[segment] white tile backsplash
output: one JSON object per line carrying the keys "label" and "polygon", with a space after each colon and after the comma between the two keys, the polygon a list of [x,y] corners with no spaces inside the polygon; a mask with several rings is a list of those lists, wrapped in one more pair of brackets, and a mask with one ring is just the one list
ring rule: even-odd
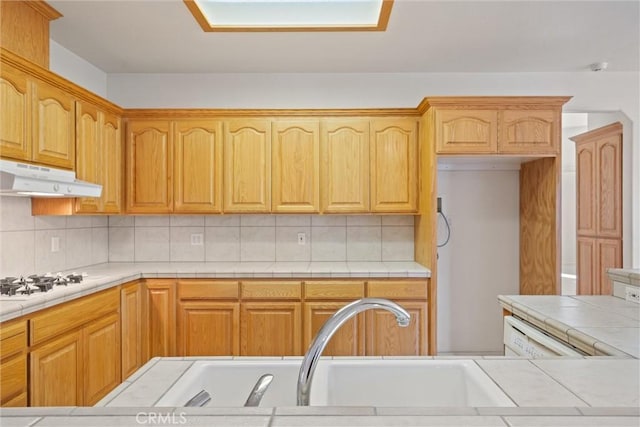
{"label": "white tile backsplash", "polygon": [[178,215],[170,217],[170,227],[178,227],[183,226],[181,227],[192,226],[204,226],[205,221],[204,216],[200,215]]}
{"label": "white tile backsplash", "polygon": [[29,198],[5,196],[0,197],[0,231],[15,231],[34,230],[34,218],[31,214],[31,204]]}
{"label": "white tile backsplash", "polygon": [[[35,269],[38,273],[49,272],[54,272],[66,269],[66,251],[67,247],[66,240],[66,229],[60,229],[58,230],[35,230]],[[59,239],[59,250],[56,252],[52,252],[52,240],[55,236]]]}
{"label": "white tile backsplash", "polygon": [[93,238],[92,228],[78,228],[76,229],[68,229],[66,233],[67,252],[66,256],[67,262],[66,269],[87,266],[92,264],[92,253],[93,247],[92,236]]}
{"label": "white tile backsplash", "polygon": [[240,226],[236,227],[205,227],[205,261],[210,262],[218,261],[225,262],[240,262]]}
{"label": "white tile backsplash", "polygon": [[376,216],[370,215],[366,216],[347,216],[347,226],[381,226],[381,216]]}
{"label": "white tile backsplash", "polygon": [[170,226],[170,216],[156,216],[150,215],[152,216],[135,216],[135,227],[151,227]]}
{"label": "white tile backsplash", "polygon": [[[311,236],[311,227],[306,226],[288,227],[276,227],[276,261],[282,262],[291,261],[311,261],[311,245],[312,241]],[[305,244],[301,245],[298,242],[298,233],[303,233],[305,237]]]}
{"label": "white tile backsplash", "polygon": [[347,228],[347,261],[382,261],[381,245],[382,231],[380,226],[355,226]]}
{"label": "white tile backsplash", "polygon": [[0,277],[11,276],[17,276],[27,274],[35,271],[35,256],[34,235],[34,231],[4,231],[0,233]]}
{"label": "white tile backsplash", "polygon": [[240,223],[241,227],[249,226],[262,227],[271,226],[275,226],[275,215],[244,215],[240,217]]}
{"label": "white tile backsplash", "polygon": [[240,227],[240,215],[209,215],[205,217],[205,226],[210,227]]}
{"label": "white tile backsplash", "polygon": [[67,222],[67,216],[34,216],[35,222],[35,230],[56,229],[65,229]]}
{"label": "white tile backsplash", "polygon": [[317,226],[343,226],[343,227],[347,225],[347,221],[346,216],[342,215],[315,215],[311,217],[312,222],[312,226],[316,227]]}
{"label": "white tile backsplash", "polygon": [[[173,227],[170,228],[170,261],[197,261],[201,262],[205,261],[204,231],[204,227],[187,227],[181,226]],[[191,244],[191,234],[198,234],[202,235],[202,244],[198,245]]]}
{"label": "white tile backsplash", "polygon": [[346,261],[346,226],[337,227],[313,226],[312,229],[311,239],[312,243],[311,252],[311,257],[312,261]]}
{"label": "white tile backsplash", "polygon": [[93,221],[91,216],[85,216],[77,215],[75,216],[67,216],[66,228],[91,228]]}
{"label": "white tile backsplash", "polygon": [[382,261],[414,261],[414,227],[410,226],[382,226]]}
{"label": "white tile backsplash", "polygon": [[134,233],[134,227],[112,227],[109,228],[108,246],[109,256],[109,262],[134,262],[134,250],[135,246]]}
{"label": "white tile backsplash", "polygon": [[[170,227],[165,227],[137,226],[135,229],[135,238],[134,259],[136,262],[159,261],[166,262],[170,261]],[[138,218],[136,218],[136,223],[138,222]]]}
{"label": "white tile backsplash", "polygon": [[106,263],[109,259],[109,227],[100,227],[98,228],[93,228],[91,240],[92,240],[92,264]]}
{"label": "white tile backsplash", "polygon": [[284,215],[276,215],[276,226],[280,227],[281,226],[311,226],[311,217],[307,215]]}
{"label": "white tile backsplash", "polygon": [[243,226],[240,229],[241,242],[240,249],[240,261],[275,261],[275,227],[255,227],[251,226],[247,227]]}

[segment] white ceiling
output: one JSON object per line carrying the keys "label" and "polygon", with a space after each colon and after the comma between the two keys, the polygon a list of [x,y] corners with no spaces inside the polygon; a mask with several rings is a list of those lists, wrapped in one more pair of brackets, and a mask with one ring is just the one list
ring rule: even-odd
{"label": "white ceiling", "polygon": [[204,33],[181,0],[120,1],[116,0],[51,0],[50,4],[65,16],[51,23],[51,37],[61,45],[108,73],[225,73],[316,72],[320,73],[389,72],[568,72],[587,70],[590,63],[609,61],[609,71],[640,71],[640,1],[542,1],[517,1],[395,0],[387,32]]}

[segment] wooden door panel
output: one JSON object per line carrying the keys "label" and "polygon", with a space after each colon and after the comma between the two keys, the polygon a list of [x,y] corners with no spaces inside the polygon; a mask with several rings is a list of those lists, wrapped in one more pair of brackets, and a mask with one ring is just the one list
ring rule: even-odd
{"label": "wooden door panel", "polygon": [[599,284],[599,289],[597,289],[597,294],[602,295],[612,295],[612,283],[607,273],[607,269],[612,268],[622,268],[622,240],[614,239],[597,239],[596,243],[597,247],[597,254],[595,266],[596,268],[595,274]]}
{"label": "wooden door panel", "polygon": [[118,213],[122,212],[123,189],[123,154],[121,134],[121,121],[119,117],[107,114],[101,114],[100,125],[102,143],[101,146],[101,151],[103,166],[101,176],[101,182],[103,186],[101,198],[101,210],[105,213]]}
{"label": "wooden door panel", "polygon": [[305,121],[275,121],[273,125],[272,148],[272,211],[277,212],[301,212],[310,213],[319,212],[319,121],[315,120]]}
{"label": "wooden door panel", "polygon": [[322,211],[331,213],[346,212],[369,212],[369,120],[344,120],[336,119],[323,121],[321,129],[321,155]]}
{"label": "wooden door panel", "polygon": [[200,301],[194,302],[188,301],[179,303],[177,339],[179,356],[235,356],[240,355],[239,334],[240,312],[238,303],[224,302]]}
{"label": "wooden door panel", "polygon": [[83,331],[84,351],[84,405],[93,405],[118,385],[121,381],[120,323],[119,314],[115,313],[107,317],[92,323],[85,327]]}
{"label": "wooden door panel", "polygon": [[[326,356],[363,356],[365,353],[364,342],[365,335],[364,322],[364,315],[357,315],[341,326],[334,334],[328,343],[322,354]],[[303,323],[304,331],[304,351],[308,349],[319,330],[332,315],[349,302],[310,302],[304,304],[304,319]]]}
{"label": "wooden door panel", "polygon": [[121,334],[122,374],[121,376],[123,381],[136,371],[143,364],[142,355],[142,330],[143,326],[142,317],[142,307],[141,290],[139,282],[125,287],[121,291]]}
{"label": "wooden door panel", "polygon": [[444,110],[436,109],[435,116],[436,152],[440,154],[484,154],[497,152],[497,111],[491,110]]}
{"label": "wooden door panel", "polygon": [[175,356],[175,350],[176,328],[175,319],[176,302],[175,293],[175,285],[172,281],[156,280],[147,283],[147,305],[148,315],[147,319],[148,349],[144,358],[149,359],[158,356]]}
{"label": "wooden door panel", "polygon": [[597,193],[597,210],[598,214],[597,223],[597,237],[622,238],[622,202],[621,198],[622,192],[622,168],[620,135],[614,135],[597,141],[596,145],[597,155],[597,176],[598,176],[596,189]]}
{"label": "wooden door panel", "polygon": [[27,390],[27,356],[24,354],[9,359],[2,362],[0,366],[0,401],[3,406],[7,406],[7,402],[11,401]]}
{"label": "wooden door panel", "polygon": [[222,126],[221,122],[200,120],[198,121],[176,121],[175,138],[175,189],[175,196],[174,211],[179,212],[221,212],[222,206]]}
{"label": "wooden door panel", "polygon": [[558,143],[560,139],[559,131],[560,113],[552,110],[505,110],[500,112],[500,136],[498,140],[498,152],[502,154],[553,154],[558,153],[559,149]]}
{"label": "wooden door panel", "polygon": [[[102,179],[101,172],[103,167],[101,164],[104,160],[101,155],[102,151],[101,144],[101,138],[97,108],[89,104],[82,102],[76,102],[76,175],[78,179],[94,183],[102,184]],[[97,197],[84,197],[76,199],[75,206],[76,213],[95,213],[101,211],[101,200]]]}
{"label": "wooden door panel", "polygon": [[366,313],[366,355],[376,356],[395,355],[424,355],[428,354],[427,335],[427,323],[426,302],[410,302],[398,301],[411,315],[411,322],[409,326],[404,328],[398,326],[395,316],[390,312],[383,310],[371,310]]}
{"label": "wooden door panel", "polygon": [[33,160],[36,162],[67,169],[75,169],[75,104],[73,98],[62,90],[52,87],[40,81],[37,85],[35,104],[33,109],[34,125],[34,139]]}
{"label": "wooden door panel", "polygon": [[267,303],[252,302],[241,304],[241,330],[240,351],[242,356],[274,356],[301,355],[301,304],[297,302],[271,302]]}
{"label": "wooden door panel", "polygon": [[30,83],[24,73],[17,71],[4,63],[0,69],[0,111],[3,111],[0,115],[0,156],[20,160],[31,161],[32,151],[31,128],[30,122],[31,116]]}
{"label": "wooden door panel", "polygon": [[224,172],[225,176],[224,207],[224,212],[269,212],[271,208],[271,135],[270,122],[266,120],[235,120],[227,123],[225,129],[224,154]]}
{"label": "wooden door panel", "polygon": [[577,200],[577,231],[578,235],[587,236],[596,236],[596,219],[597,201],[596,197],[597,185],[597,176],[595,156],[595,144],[592,142],[585,142],[576,144],[576,156],[577,160],[576,164]]}
{"label": "wooden door panel", "polygon": [[597,256],[596,239],[592,237],[577,237],[577,252],[576,256],[577,264],[577,281],[576,290],[578,295],[591,295],[595,293],[596,285],[598,277],[596,275]]}

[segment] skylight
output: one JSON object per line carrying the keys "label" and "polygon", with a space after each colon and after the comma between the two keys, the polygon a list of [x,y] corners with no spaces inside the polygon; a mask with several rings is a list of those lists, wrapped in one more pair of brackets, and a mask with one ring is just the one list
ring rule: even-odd
{"label": "skylight", "polygon": [[183,0],[204,31],[385,31],[392,6],[394,0]]}

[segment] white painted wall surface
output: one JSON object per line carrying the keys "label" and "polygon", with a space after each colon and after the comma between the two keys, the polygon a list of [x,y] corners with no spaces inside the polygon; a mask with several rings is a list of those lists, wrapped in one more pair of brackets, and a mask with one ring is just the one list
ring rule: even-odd
{"label": "white painted wall surface", "polygon": [[107,97],[107,74],[101,70],[51,39],[50,40],[50,70],[88,90],[102,97]]}
{"label": "white painted wall surface", "polygon": [[[443,212],[450,220],[451,236],[447,245],[439,249],[438,270],[437,332],[439,353],[492,353],[501,354],[503,350],[502,321],[502,311],[497,301],[497,294],[519,294],[519,170],[493,171],[440,171],[438,173],[438,194],[443,197]],[[446,239],[444,221],[438,218],[439,245]]]}

